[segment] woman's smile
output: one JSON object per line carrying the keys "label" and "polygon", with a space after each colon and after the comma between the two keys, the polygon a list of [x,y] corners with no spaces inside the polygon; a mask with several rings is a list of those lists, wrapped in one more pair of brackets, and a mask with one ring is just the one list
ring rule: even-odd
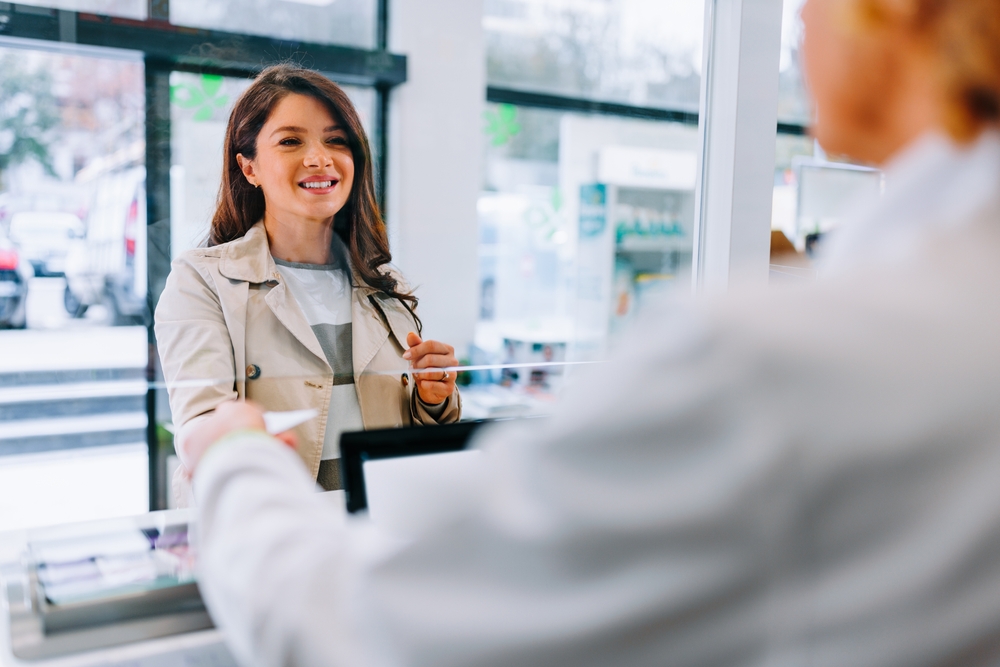
{"label": "woman's smile", "polygon": [[325,195],[334,192],[337,186],[340,182],[340,179],[334,176],[324,175],[318,175],[316,176],[311,176],[299,182],[298,186],[303,189],[314,195]]}

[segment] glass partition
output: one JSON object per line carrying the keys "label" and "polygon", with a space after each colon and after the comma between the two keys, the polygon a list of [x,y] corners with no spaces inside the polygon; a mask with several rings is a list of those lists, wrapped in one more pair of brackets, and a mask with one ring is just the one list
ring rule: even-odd
{"label": "glass partition", "polygon": [[147,343],[144,106],[144,73],[141,58],[129,52],[58,51],[0,46],[0,249],[0,400],[0,530],[68,521],[103,518],[145,511],[148,506],[148,482],[146,390]]}
{"label": "glass partition", "polygon": [[[33,49],[24,42],[0,50],[0,327],[0,402],[0,529],[138,513],[149,507],[150,482],[169,489],[174,422],[156,368],[148,300],[147,277],[162,282],[169,260],[204,243],[218,193],[225,125],[233,103],[250,82],[227,69],[198,74],[169,70],[183,60],[154,62],[145,73],[141,54],[42,44]],[[529,102],[486,105],[480,149],[485,157],[478,210],[480,275],[459,277],[478,282],[480,321],[473,341],[449,341],[469,351],[458,368],[466,419],[544,414],[579,368],[599,362],[652,298],[690,292],[699,140],[697,128],[704,4],[685,0],[534,1],[487,0],[484,17],[489,85],[547,94],[556,100],[544,108]],[[170,0],[170,21],[178,25],[374,49],[378,2]],[[345,86],[378,152],[387,122],[379,112],[385,89]],[[148,3],[52,1],[38,6],[145,19]],[[418,379],[413,372],[374,370],[369,374],[404,387]],[[613,102],[601,114],[580,112],[582,102]],[[156,223],[147,226],[147,200]]]}

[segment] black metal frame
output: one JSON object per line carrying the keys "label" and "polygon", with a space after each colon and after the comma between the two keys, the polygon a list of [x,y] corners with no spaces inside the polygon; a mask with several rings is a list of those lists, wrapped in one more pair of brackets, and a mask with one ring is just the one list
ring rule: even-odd
{"label": "black metal frame", "polygon": [[[144,21],[0,2],[0,36],[142,52],[145,66],[148,265],[149,313],[153,312],[170,267],[170,122],[169,77],[171,70],[248,78],[275,62],[294,61],[323,72],[337,83],[373,87],[377,95],[373,145],[379,200],[384,204],[388,150],[389,95],[392,88],[407,81],[407,57],[388,52],[388,0],[377,0],[376,50],[270,38],[260,36],[176,26],[169,22],[169,0],[149,0],[148,19]],[[151,321],[147,323],[150,351],[146,375],[151,387],[146,396],[150,510],[166,507],[164,471],[159,452],[156,416],[157,393],[152,384],[157,380],[158,359]]]}
{"label": "black metal frame", "polygon": [[[504,87],[488,86],[487,91],[487,101],[491,103],[503,104],[565,112],[597,114],[656,121],[680,123],[687,125],[697,126],[699,119],[699,113],[695,111],[639,106],[596,100],[587,98],[567,96]],[[808,135],[808,126],[798,124],[779,122],[777,128],[779,134],[802,136]]]}
{"label": "black metal frame", "polygon": [[[153,18],[143,21],[78,12],[55,10],[0,2],[0,34],[22,38],[130,50],[142,52],[147,60],[178,70],[205,72],[229,76],[251,76],[268,64],[289,60],[295,60],[328,74],[340,83],[367,86],[394,86],[406,81],[406,57],[381,50],[370,50],[176,26],[161,18]],[[158,17],[169,11],[167,0],[152,0],[151,5]]]}

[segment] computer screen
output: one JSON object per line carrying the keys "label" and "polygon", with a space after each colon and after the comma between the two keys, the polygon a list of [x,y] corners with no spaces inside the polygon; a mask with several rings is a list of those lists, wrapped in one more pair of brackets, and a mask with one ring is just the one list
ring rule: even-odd
{"label": "computer screen", "polygon": [[[342,482],[345,494],[345,502],[348,512],[355,513],[369,508],[371,492],[392,488],[398,490],[419,488],[421,480],[426,480],[424,487],[434,484],[433,479],[454,474],[459,467],[476,465],[467,462],[477,457],[444,457],[440,455],[464,451],[473,434],[490,421],[484,420],[434,426],[426,426],[342,433],[340,441]],[[439,455],[425,461],[402,461],[380,465],[365,465],[384,461],[417,458]],[[370,473],[375,486],[370,489],[366,477]]]}

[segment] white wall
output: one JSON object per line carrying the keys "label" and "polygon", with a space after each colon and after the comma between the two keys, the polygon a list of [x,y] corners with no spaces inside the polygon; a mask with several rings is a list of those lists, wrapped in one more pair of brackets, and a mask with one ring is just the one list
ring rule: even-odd
{"label": "white wall", "polygon": [[417,291],[426,335],[453,344],[461,355],[472,340],[478,313],[478,232],[476,204],[482,181],[482,117],[485,95],[485,61],[482,22],[483,0],[390,0],[390,51],[408,56],[408,82],[391,92],[387,218],[394,261]]}

